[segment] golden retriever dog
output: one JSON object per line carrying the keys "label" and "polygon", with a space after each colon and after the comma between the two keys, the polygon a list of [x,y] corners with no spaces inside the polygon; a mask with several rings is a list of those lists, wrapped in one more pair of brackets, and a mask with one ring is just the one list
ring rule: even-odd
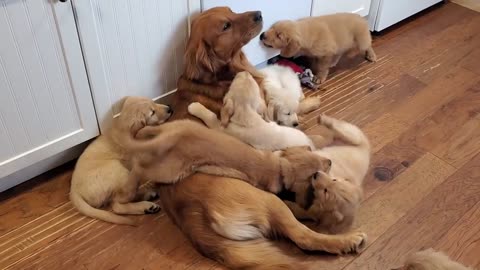
{"label": "golden retriever dog", "polygon": [[[297,261],[280,249],[274,239],[276,235],[282,235],[291,239],[302,248],[312,250],[322,250],[337,254],[362,250],[367,236],[359,231],[340,235],[328,235],[315,233],[297,221],[286,205],[275,195],[261,190],[241,180],[196,173],[173,185],[162,185],[159,192],[163,208],[174,222],[182,231],[200,253],[233,269],[298,269]],[[219,116],[223,103],[223,99],[235,75],[241,71],[255,72],[253,67],[247,60],[240,48],[260,32],[262,27],[261,12],[234,13],[228,7],[219,7],[205,11],[193,20],[185,55],[185,70],[178,82],[178,89],[175,94],[173,106],[175,112],[170,120],[175,120],[189,117],[187,108],[190,103],[199,102]]]}
{"label": "golden retriever dog", "polygon": [[310,186],[303,183],[294,184],[291,190],[296,192],[296,203],[286,202],[289,206],[296,217],[300,219],[310,219],[314,220],[319,224],[320,228],[329,232],[334,233],[347,231],[352,225],[363,194],[362,187],[363,180],[368,170],[370,159],[370,146],[369,141],[365,134],[355,125],[323,115],[319,118],[319,122],[331,130],[334,135],[333,138],[341,141],[341,145],[333,144],[314,152],[320,156],[331,160],[332,164],[328,173],[321,171],[313,177]]}
{"label": "golden retriever dog", "polygon": [[[305,180],[317,171],[329,168],[331,162],[327,159],[316,155],[307,148],[290,148],[279,152],[263,151],[253,148],[233,137],[211,129],[191,120],[179,120],[155,126],[146,126],[136,133],[136,138],[144,139],[148,137],[147,141],[133,142],[125,148],[133,152],[131,177],[133,182],[141,179],[155,183],[168,184],[175,183],[196,172],[211,172],[211,167],[215,168],[214,172],[223,176],[238,177],[239,174],[229,175],[230,169],[236,172],[240,172],[246,176],[241,178],[256,187],[275,193],[280,192],[284,187],[288,189],[293,182]],[[203,166],[207,166],[207,170],[202,170]],[[222,168],[227,168],[226,172],[222,172]]]}
{"label": "golden retriever dog", "polygon": [[441,252],[436,251],[430,248],[413,254],[408,257],[405,262],[404,266],[393,270],[474,270],[473,268],[467,267],[461,264],[450,259],[448,256]]}
{"label": "golden retriever dog", "polygon": [[353,51],[360,51],[368,61],[375,62],[376,57],[371,44],[372,41],[367,21],[359,15],[348,13],[338,13],[331,15],[304,18],[296,21],[287,20],[281,21],[274,24],[265,32],[260,35],[261,40],[265,46],[280,49],[281,56],[289,58],[296,56],[305,56],[311,58],[312,62],[312,70],[317,76],[317,78],[321,84],[326,80],[329,72],[329,68],[335,66],[338,62],[342,55],[347,54],[351,55]]}
{"label": "golden retriever dog", "polygon": [[224,105],[221,111],[221,121],[217,119],[217,115],[198,102],[193,103],[188,106],[189,113],[199,118],[210,128],[222,131],[239,139],[257,149],[264,150],[279,150],[299,146],[307,146],[313,150],[315,146],[311,139],[303,132],[294,128],[280,125],[275,122],[267,122],[261,117],[266,111],[265,105],[260,95],[260,90],[258,85],[254,79],[248,72],[244,71],[237,74],[232,83],[229,90],[224,99]]}
{"label": "golden retriever dog", "polygon": [[[88,146],[79,158],[76,164],[72,177],[70,196],[72,204],[83,214],[104,221],[120,224],[134,225],[133,221],[129,218],[117,214],[129,214],[133,215],[154,213],[160,210],[159,205],[145,200],[154,198],[156,194],[148,192],[143,194],[137,194],[137,184],[131,185],[128,180],[131,154],[125,147],[127,140],[123,137],[129,137],[133,135],[142,127],[146,125],[155,125],[165,122],[170,116],[172,112],[169,106],[157,104],[148,99],[135,97],[127,97],[124,102],[120,116],[114,119],[112,127]],[[110,205],[114,213],[99,208]],[[144,201],[132,202],[136,199],[141,199]]]}

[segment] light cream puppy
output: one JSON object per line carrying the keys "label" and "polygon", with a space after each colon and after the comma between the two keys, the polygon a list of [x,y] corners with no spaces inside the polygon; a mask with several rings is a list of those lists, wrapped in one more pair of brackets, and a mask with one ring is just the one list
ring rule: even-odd
{"label": "light cream puppy", "polygon": [[[112,128],[89,145],[77,161],[72,177],[70,196],[72,204],[84,215],[112,223],[134,225],[133,220],[117,214],[146,214],[158,212],[160,208],[157,204],[147,201],[156,195],[150,192],[145,194],[137,193],[138,183],[130,183],[129,178],[129,169],[131,161],[131,154],[126,148],[127,139],[134,136],[136,132],[144,126],[161,124],[169,118],[172,112],[169,107],[165,105],[155,104],[152,100],[138,97],[126,97],[120,116],[114,119]],[[99,208],[109,205],[110,204],[114,213]],[[145,201],[132,202],[137,199],[145,199]]]}
{"label": "light cream puppy", "polygon": [[373,62],[376,61],[376,56],[372,48],[371,41],[372,41],[367,21],[359,15],[348,13],[339,13],[330,15],[304,18],[296,21],[286,20],[280,21],[274,24],[265,32],[259,36],[265,46],[280,49],[280,55],[288,58],[301,55],[312,58],[312,70],[317,76],[320,83],[324,82],[328,76],[329,68],[335,66],[344,54],[351,54],[356,51],[364,54],[366,59]]}
{"label": "light cream puppy", "polygon": [[279,150],[299,146],[308,146],[315,150],[315,146],[310,138],[301,131],[291,127],[281,126],[274,122],[268,122],[263,119],[261,115],[265,113],[265,107],[260,95],[260,90],[258,85],[251,75],[247,72],[240,72],[235,77],[229,90],[224,99],[224,105],[221,111],[221,120],[220,122],[215,114],[199,103],[191,103],[188,108],[189,113],[201,119],[210,128],[224,131],[225,133],[229,134],[258,149],[265,150]]}
{"label": "light cream puppy", "polygon": [[436,251],[430,248],[416,253],[411,255],[407,258],[404,266],[393,270],[474,270],[473,268],[467,267],[459,263],[452,260],[445,254],[441,252]]}
{"label": "light cream puppy", "polygon": [[333,233],[347,231],[352,225],[363,194],[362,188],[362,184],[369,167],[370,161],[370,145],[367,136],[356,126],[347,122],[322,115],[319,119],[319,123],[330,129],[333,133],[333,137],[341,142],[341,144],[331,144],[314,152],[320,156],[332,161],[330,170],[326,172],[319,171],[317,176],[314,177],[310,186],[293,186],[292,191],[296,192],[297,203],[287,202],[287,203],[298,219],[312,219],[318,222],[321,228]]}

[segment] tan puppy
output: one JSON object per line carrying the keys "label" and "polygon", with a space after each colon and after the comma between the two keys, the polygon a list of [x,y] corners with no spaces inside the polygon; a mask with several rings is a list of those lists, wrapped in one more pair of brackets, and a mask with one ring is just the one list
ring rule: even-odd
{"label": "tan puppy", "polygon": [[325,147],[314,152],[317,154],[332,161],[332,166],[328,173],[320,171],[312,180],[311,185],[307,185],[298,183],[293,185],[292,191],[296,192],[296,203],[288,202],[287,203],[298,219],[312,219],[318,222],[321,228],[333,233],[342,232],[348,230],[352,224],[362,197],[362,183],[368,169],[370,160],[370,147],[368,139],[360,129],[352,124],[323,115],[319,118],[319,122],[331,130],[334,134],[334,138],[342,141],[342,145],[333,145]]}
{"label": "tan puppy", "polygon": [[468,267],[464,266],[459,263],[452,260],[446,255],[442,252],[438,252],[430,248],[431,249],[424,250],[411,255],[407,259],[404,266],[394,270],[473,270],[473,268]]}
{"label": "tan puppy", "polygon": [[312,62],[312,70],[317,76],[318,80],[322,83],[326,80],[330,68],[337,64],[342,55],[347,53],[350,54],[354,51],[359,51],[364,54],[366,59],[373,62],[377,59],[371,45],[371,37],[367,21],[359,15],[348,13],[339,13],[337,14],[315,17],[310,17],[294,21],[287,20],[278,22],[272,25],[270,29],[260,35],[260,38],[265,46],[280,49],[281,56],[289,58],[295,56],[306,56],[311,58]]}
{"label": "tan puppy", "polygon": [[[131,175],[132,179],[142,179],[158,183],[175,183],[196,172],[205,172],[222,176],[227,176],[239,178],[263,189],[276,193],[280,191],[284,186],[288,189],[293,182],[307,179],[318,170],[324,170],[329,167],[330,161],[315,154],[305,147],[290,148],[280,152],[261,151],[255,149],[235,138],[225,134],[208,128],[191,120],[179,120],[156,126],[146,126],[137,133],[137,138],[149,138],[149,140],[134,142],[127,148],[138,152],[134,157]],[[149,144],[148,150],[144,145]],[[231,174],[232,170],[236,173]]]}
{"label": "tan puppy", "polygon": [[[127,97],[124,103],[120,116],[114,119],[112,128],[89,145],[78,160],[72,178],[70,196],[72,203],[82,214],[105,221],[114,223],[131,225],[135,223],[130,219],[116,214],[136,214],[155,213],[160,209],[158,205],[148,201],[132,202],[136,197],[141,197],[142,193],[137,195],[137,184],[132,185],[128,182],[130,154],[125,148],[125,137],[129,137],[142,127],[146,125],[155,125],[165,122],[170,116],[172,112],[169,106],[157,104],[148,99],[135,97]],[[110,204],[114,213],[97,208]],[[145,199],[151,199],[155,194],[149,193]]]}

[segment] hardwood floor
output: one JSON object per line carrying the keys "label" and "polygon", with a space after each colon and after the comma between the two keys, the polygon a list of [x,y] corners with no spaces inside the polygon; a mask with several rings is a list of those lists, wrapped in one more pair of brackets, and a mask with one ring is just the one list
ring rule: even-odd
{"label": "hardwood floor", "polygon": [[[306,95],[322,95],[323,107],[308,117],[306,125],[310,132],[315,132],[315,116],[322,112],[351,121],[362,127],[372,141],[373,153],[371,168],[365,180],[365,196],[356,224],[369,235],[368,247],[362,254],[339,257],[322,255],[302,255],[296,248],[291,251],[321,269],[376,269],[383,270],[399,267],[407,254],[429,247],[444,251],[454,259],[480,269],[480,14],[452,3],[448,3],[432,9],[375,38],[373,43],[379,59],[374,65],[357,59],[341,64],[326,83],[323,91],[307,91]],[[217,264],[200,256],[164,214],[139,217],[143,224],[136,228],[112,225],[85,217],[76,212],[68,200],[69,185],[73,164],[68,164],[0,195],[0,269],[224,269]]]}

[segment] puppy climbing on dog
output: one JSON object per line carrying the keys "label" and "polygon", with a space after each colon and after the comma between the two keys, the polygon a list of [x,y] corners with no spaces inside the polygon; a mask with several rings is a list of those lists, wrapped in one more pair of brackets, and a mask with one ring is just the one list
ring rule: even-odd
{"label": "puppy climbing on dog", "polygon": [[363,54],[368,61],[375,62],[376,56],[371,44],[372,40],[367,21],[359,15],[348,13],[339,13],[331,15],[304,18],[296,21],[286,20],[280,21],[274,24],[266,31],[259,36],[265,46],[279,49],[281,56],[289,58],[296,56],[304,56],[309,57],[312,62],[311,69],[316,75],[321,84],[327,79],[329,68],[335,66],[343,55],[347,54],[350,55],[357,51]]}

